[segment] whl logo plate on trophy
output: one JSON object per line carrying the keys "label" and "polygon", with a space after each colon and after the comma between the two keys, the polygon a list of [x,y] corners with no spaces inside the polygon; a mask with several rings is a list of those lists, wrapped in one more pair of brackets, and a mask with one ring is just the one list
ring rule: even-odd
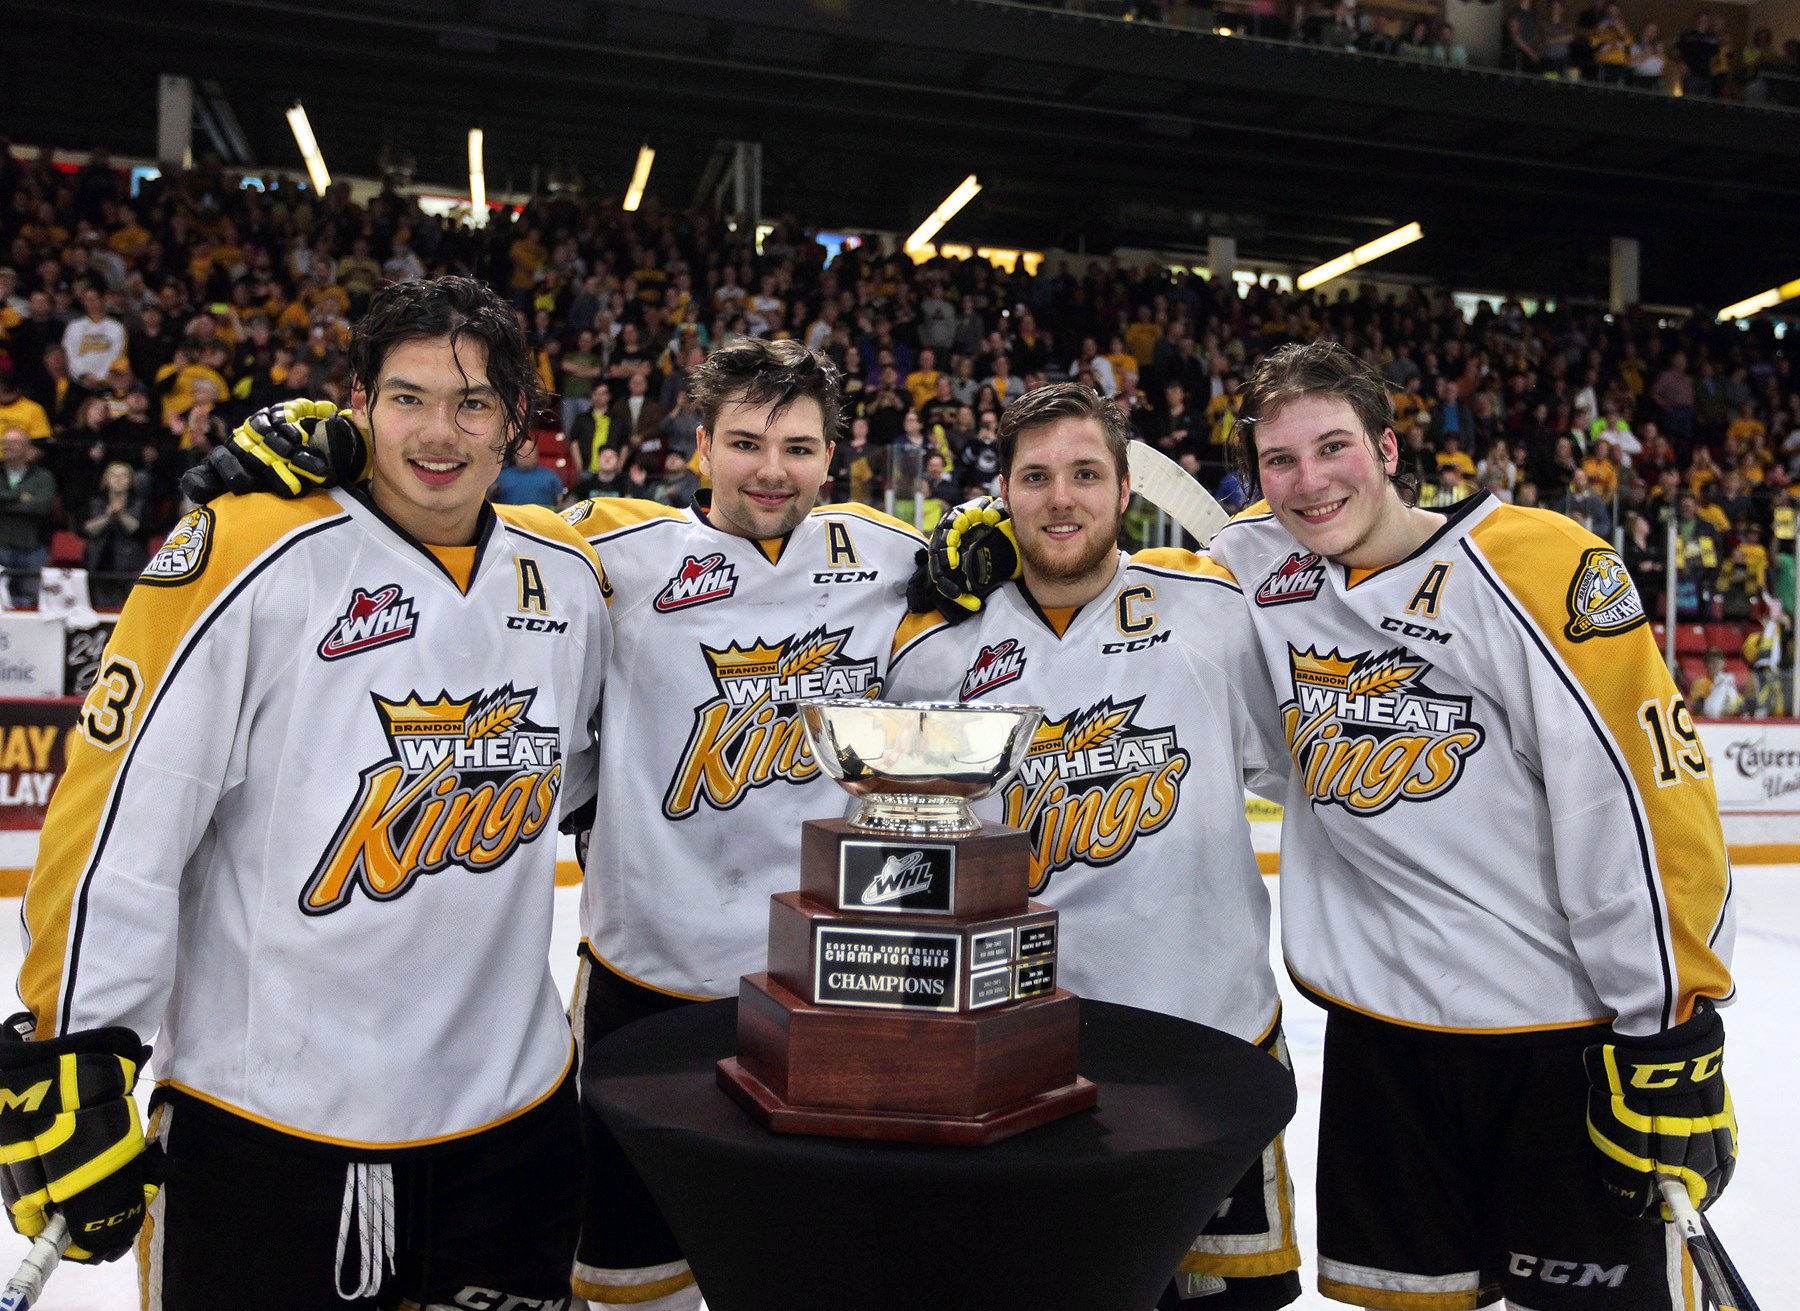
{"label": "whl logo plate on trophy", "polygon": [[961,937],[957,935],[820,925],[815,938],[814,1004],[953,1012],[960,1008]]}
{"label": "whl logo plate on trophy", "polygon": [[889,841],[844,841],[840,847],[839,878],[839,907],[845,910],[950,914],[954,903],[957,847],[951,843],[897,843]]}

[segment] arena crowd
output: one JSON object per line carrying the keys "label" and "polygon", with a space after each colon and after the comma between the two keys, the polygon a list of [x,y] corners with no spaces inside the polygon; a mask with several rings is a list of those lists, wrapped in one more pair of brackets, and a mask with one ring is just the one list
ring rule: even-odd
{"label": "arena crowd", "polygon": [[[507,293],[531,336],[549,405],[537,417],[540,446],[503,474],[499,497],[557,505],[582,495],[630,495],[684,504],[699,484],[692,459],[698,418],[684,382],[713,345],[733,335],[798,338],[837,361],[851,393],[828,495],[882,505],[929,526],[946,505],[994,487],[998,414],[1032,386],[1069,377],[1096,387],[1127,414],[1137,435],[1170,453],[1235,509],[1249,499],[1228,444],[1241,379],[1264,353],[1286,342],[1332,336],[1380,367],[1392,386],[1404,465],[1425,504],[1445,504],[1477,491],[1562,512],[1619,546],[1654,616],[1672,585],[1679,620],[1703,627],[1717,658],[1692,649],[1683,669],[1691,691],[1719,714],[1778,710],[1783,622],[1794,610],[1800,394],[1789,351],[1770,323],[1716,325],[1708,311],[1679,316],[1497,299],[1467,318],[1447,296],[1337,283],[1311,295],[1112,259],[1007,272],[984,262],[912,258],[847,244],[832,255],[802,223],[783,217],[764,236],[708,213],[620,209],[567,194],[543,197],[476,230],[429,214],[393,188],[359,204],[340,185],[324,197],[275,179],[249,187],[214,161],[139,186],[101,150],[73,171],[0,138],[0,549],[15,605],[35,603],[35,570],[53,558],[93,570],[97,604],[117,604],[154,544],[182,512],[178,477],[254,409],[291,397],[347,401],[349,325],[382,282],[457,270],[480,276]],[[1127,521],[1137,542],[1150,540],[1155,512],[1139,506]],[[1667,570],[1669,526],[1677,539],[1674,577]]]}

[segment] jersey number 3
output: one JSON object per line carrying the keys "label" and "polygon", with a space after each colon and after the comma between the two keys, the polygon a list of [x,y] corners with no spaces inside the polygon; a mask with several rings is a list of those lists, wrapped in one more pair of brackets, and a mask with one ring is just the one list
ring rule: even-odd
{"label": "jersey number 3", "polygon": [[133,661],[121,656],[112,656],[105,661],[88,696],[80,717],[82,734],[98,747],[111,751],[130,736],[136,703],[143,686],[141,674]]}

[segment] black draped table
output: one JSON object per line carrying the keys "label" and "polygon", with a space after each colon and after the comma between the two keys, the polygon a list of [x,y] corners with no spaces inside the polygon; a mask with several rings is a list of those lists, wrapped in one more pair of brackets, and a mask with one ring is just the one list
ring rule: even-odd
{"label": "black draped table", "polygon": [[711,1311],[919,1311],[1149,1311],[1196,1233],[1296,1108],[1293,1077],[1265,1052],[1215,1030],[1144,1010],[1083,1000],[1080,1071],[1099,1086],[1099,1106],[986,1147],[937,1147],[773,1134],[756,1125],[715,1083],[714,1063],[735,1053],[735,1000],[681,1008],[631,1024],[588,1050],[583,1088],[646,1181],[683,1246]]}

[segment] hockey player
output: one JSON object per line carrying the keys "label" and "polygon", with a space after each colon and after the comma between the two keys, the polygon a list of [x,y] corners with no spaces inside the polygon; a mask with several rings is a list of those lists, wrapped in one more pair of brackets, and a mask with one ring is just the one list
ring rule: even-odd
{"label": "hockey player", "polygon": [[[736,995],[739,977],[764,966],[769,895],[798,884],[801,823],[840,811],[843,795],[818,773],[796,712],[798,700],[821,696],[878,696],[882,688],[905,585],[922,541],[910,527],[858,504],[817,506],[839,424],[841,396],[836,370],[823,356],[791,342],[741,339],[713,351],[691,381],[701,419],[697,451],[712,486],[687,510],[629,498],[596,498],[563,513],[600,555],[611,587],[615,638],[601,733],[600,817],[586,843],[580,971],[572,1007],[582,1048],[634,1019],[687,1002]],[[578,1296],[639,1311],[689,1311],[701,1300],[691,1274],[653,1201],[595,1113],[583,1112],[588,1151],[586,1218],[573,1278]],[[359,468],[363,456],[347,426],[320,424],[310,433],[283,424],[240,435],[237,451],[223,456],[213,484],[300,487]]]}
{"label": "hockey player", "polygon": [[[1442,514],[1417,509],[1404,492],[1389,396],[1378,375],[1330,341],[1274,352],[1245,389],[1239,467],[1267,499],[1219,533],[1212,554],[1240,580],[1273,677],[1293,769],[1283,821],[1283,950],[1298,985],[1329,1009],[1318,1175],[1321,1290],[1340,1300],[1372,1307],[1477,1307],[1503,1298],[1534,1311],[1680,1309],[1699,1305],[1693,1271],[1673,1226],[1657,1224],[1659,1180],[1676,1180],[1704,1207],[1731,1178],[1737,1131],[1722,1072],[1723,1028],[1715,1005],[1730,1000],[1735,915],[1710,766],[1616,552],[1560,516],[1475,497]],[[933,546],[934,582],[973,608],[971,581],[1005,575],[1005,548],[987,509],[948,516]]]}
{"label": "hockey player", "polygon": [[[740,976],[765,965],[769,896],[798,885],[801,824],[841,810],[842,794],[818,773],[796,709],[801,699],[880,695],[920,537],[898,521],[856,504],[816,506],[840,422],[837,373],[824,357],[792,342],[742,339],[714,351],[694,373],[699,459],[712,484],[688,510],[617,498],[585,501],[564,513],[600,554],[614,588],[615,664],[602,721],[599,814],[585,859],[582,959],[574,1007],[585,1046],[628,1022],[688,1001],[736,996]],[[652,1202],[596,1115],[588,1112],[589,1196],[574,1288],[592,1301],[678,1311],[698,1303],[691,1275]]]}
{"label": "hockey player", "polygon": [[[1269,963],[1269,907],[1243,810],[1245,781],[1278,791],[1287,772],[1268,681],[1237,585],[1227,572],[1187,550],[1150,551],[1128,558],[1115,545],[1130,490],[1124,462],[1129,432],[1119,411],[1082,384],[1039,387],[1008,407],[1000,423],[1000,463],[1023,575],[990,597],[979,618],[951,628],[937,615],[909,617],[898,636],[889,692],[894,699],[982,700],[1038,704],[1047,710],[1021,771],[977,812],[1032,836],[1032,895],[1061,912],[1060,983],[1082,996],[1150,1009],[1211,1025],[1280,1055],[1278,995]],[[1250,1169],[1189,1254],[1159,1306],[1274,1307],[1300,1294],[1289,1182],[1279,1138]],[[1217,1289],[1221,1276],[1227,1287],[1189,1304],[1180,1295]]]}
{"label": "hockey player", "polygon": [[1617,553],[1564,517],[1476,496],[1440,514],[1413,507],[1395,481],[1398,453],[1388,392],[1376,372],[1333,342],[1277,350],[1246,386],[1239,430],[1241,471],[1267,499],[1219,533],[1212,553],[1240,579],[1272,673],[1293,768],[1282,832],[1283,947],[1295,981],[1329,1009],[1319,1151],[1320,1289],[1362,1306],[1477,1307],[1501,1298],[1532,1309],[1697,1307],[1692,1271],[1673,1226],[1658,1224],[1658,1179],[1678,1179],[1699,1207],[1714,1199],[1732,1173],[1736,1130],[1720,1064],[1734,927],[1728,868],[1709,763]]}
{"label": "hockey player", "polygon": [[1673,1226],[1657,1225],[1659,1178],[1679,1179],[1696,1205],[1707,1206],[1731,1175],[1737,1132],[1721,1069],[1734,915],[1711,769],[1616,551],[1560,516],[1475,496],[1442,514],[1411,507],[1397,484],[1393,418],[1381,377],[1335,344],[1321,342],[1269,356],[1244,392],[1239,463],[1266,501],[1220,533],[1212,552],[1242,580],[1275,682],[1294,767],[1282,834],[1282,941],[1296,982],[1329,1009],[1319,1144],[1319,1285],[1331,1298],[1388,1307],[1403,1293],[1433,1297],[1433,1306],[1479,1306],[1500,1297],[1534,1309],[1698,1306],[1691,1271]]}
{"label": "hockey player", "polygon": [[[0,1034],[0,1141],[12,1220],[30,1235],[57,1209],[71,1221],[77,1260],[119,1256],[137,1231],[144,1304],[169,1308],[459,1306],[564,1307],[577,1218],[578,1146],[571,1035],[548,966],[559,793],[592,772],[591,721],[612,642],[600,566],[588,545],[553,513],[485,502],[506,450],[524,440],[534,389],[528,351],[508,305],[477,282],[451,278],[394,285],[376,296],[350,344],[354,411],[371,447],[369,484],[294,501],[235,497],[187,515],[134,588],[80,717],[23,908],[30,941],[19,981],[35,1041]],[[149,1129],[161,1164],[148,1168],[130,1089],[154,1036],[159,1069]]]}

